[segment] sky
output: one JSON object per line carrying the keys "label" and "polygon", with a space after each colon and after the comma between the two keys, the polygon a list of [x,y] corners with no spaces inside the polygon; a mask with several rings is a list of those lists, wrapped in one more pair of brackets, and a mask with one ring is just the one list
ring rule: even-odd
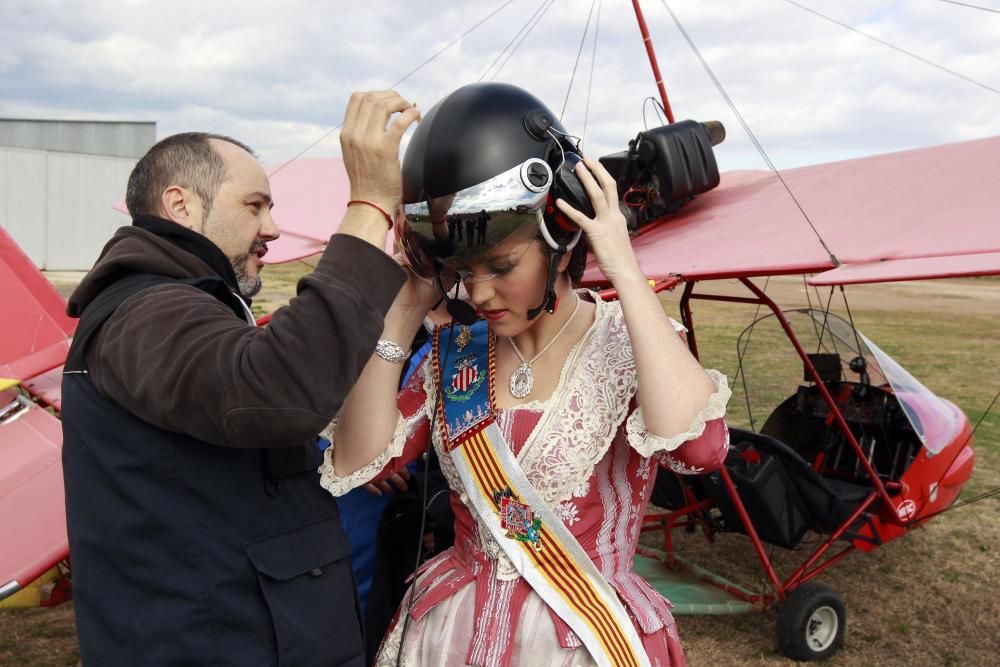
{"label": "sky", "polygon": [[[584,136],[584,152],[598,156],[624,149],[639,131],[659,123],[652,103],[643,101],[657,93],[630,1],[594,0],[554,0],[511,56],[503,51],[544,0],[425,0],[418,2],[315,0],[0,0],[0,117],[157,121],[157,137],[193,129],[229,134],[255,147],[265,164],[281,163],[323,138],[304,157],[339,156],[338,127],[351,91],[387,88],[499,8],[498,12],[398,86],[402,95],[427,110],[447,92],[485,76],[528,88],[558,114],[569,131]],[[767,154],[778,169],[1000,134],[1000,95],[817,16],[787,0],[667,0],[672,9]],[[969,0],[993,13],[939,0],[795,0],[802,5],[994,89],[1000,90],[1000,0]],[[767,165],[672,20],[662,0],[641,2],[675,117],[723,121],[729,136],[716,152],[721,169],[764,169]],[[590,30],[580,49],[589,14]],[[579,65],[569,86],[578,52]]]}

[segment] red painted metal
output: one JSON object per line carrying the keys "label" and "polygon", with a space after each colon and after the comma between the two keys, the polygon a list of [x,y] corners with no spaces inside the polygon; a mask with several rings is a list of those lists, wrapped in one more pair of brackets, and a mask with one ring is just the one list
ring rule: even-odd
{"label": "red painted metal", "polygon": [[719,471],[720,477],[735,508],[758,557],[779,599],[785,599],[785,590],[775,571],[742,501],[725,465]]}
{"label": "red painted metal", "polygon": [[[667,290],[671,290],[678,285],[682,281],[680,276],[659,280],[647,280],[655,293],[659,293]],[[604,300],[615,300],[618,298],[616,289],[612,287],[598,290],[599,296]],[[598,287],[598,284],[591,283],[586,285],[580,285],[594,288]]]}
{"label": "red painted metal", "polygon": [[[802,573],[795,583],[795,588],[802,585],[841,560],[848,555],[856,550],[856,546],[852,543],[847,545],[844,549],[828,559],[815,568],[806,572]],[[789,586],[786,582],[786,591]]]}
{"label": "red painted metal", "polygon": [[[0,550],[0,589],[12,583],[22,588],[68,556],[68,540],[66,531],[65,500],[61,465],[62,429],[58,418],[37,404],[27,401],[20,410],[9,415],[13,418],[0,426],[0,488],[3,492],[0,502],[0,534],[5,545]],[[12,389],[0,392],[0,409],[17,401],[18,391]]]}
{"label": "red painted metal", "polygon": [[[843,417],[837,403],[830,394],[787,320],[775,302],[747,278],[739,278],[740,282],[755,295],[756,299],[723,295],[701,295],[685,292],[686,299],[695,298],[706,300],[765,305],[772,311],[798,354],[824,400],[829,408],[835,421],[859,458],[874,486],[888,509],[895,512],[895,505],[878,475],[871,465]],[[682,308],[685,304],[685,299],[682,299]]]}
{"label": "red painted metal", "polygon": [[693,319],[693,314],[690,307],[690,300],[695,284],[694,282],[689,282],[685,286],[680,305],[683,324],[688,330],[686,337],[689,349],[694,357],[700,361],[697,345],[695,329]]}
{"label": "red painted metal", "polygon": [[662,76],[659,69],[653,46],[645,20],[640,6],[638,0],[632,0],[633,7],[636,15],[639,27],[660,95],[664,110],[670,123],[674,123],[674,116],[669,102],[667,96]]}
{"label": "red painted metal", "polygon": [[[814,553],[808,558],[806,562],[793,572],[785,583],[785,587],[789,589],[794,588],[804,582],[803,576],[847,530],[859,517],[869,509],[879,495],[875,491],[868,496],[842,525],[826,539]],[[826,561],[809,574],[810,578],[832,564],[831,560]]]}
{"label": "red painted metal", "polygon": [[69,339],[78,321],[65,315],[66,305],[64,300],[7,232],[0,227],[0,292],[0,377],[25,380],[63,364],[69,345]]}
{"label": "red painted metal", "polygon": [[[654,279],[680,274],[687,280],[827,272],[838,268],[817,238],[818,233],[843,266],[856,267],[813,278],[810,282],[892,280],[1000,273],[1000,239],[996,224],[997,197],[995,183],[1000,170],[1000,137],[785,170],[781,176],[801,206],[802,211],[772,171],[724,171],[718,187],[693,199],[661,223],[644,227],[631,240],[643,274]],[[587,281],[600,275],[592,261],[583,275]],[[803,219],[802,210],[809,212],[812,227]],[[961,165],[960,169],[942,169],[940,165]]]}
{"label": "red painted metal", "polygon": [[740,282],[758,297],[764,305],[768,306],[786,333],[789,340],[795,348],[817,389],[830,409],[835,421],[854,451],[887,509],[895,511],[895,504],[889,495],[884,485],[848,426],[839,408],[809,358],[808,354],[801,345],[792,328],[775,302],[747,278],[739,278]]}

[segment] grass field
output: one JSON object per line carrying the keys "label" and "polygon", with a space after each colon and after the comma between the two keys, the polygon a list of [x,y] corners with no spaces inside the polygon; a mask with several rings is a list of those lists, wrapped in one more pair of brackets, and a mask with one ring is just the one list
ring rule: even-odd
{"label": "grass field", "polygon": [[[829,664],[836,666],[905,665],[992,665],[1000,654],[1000,512],[1000,499],[996,497],[945,514],[926,526],[869,554],[854,554],[819,578],[844,596],[848,607],[848,630],[845,648]],[[934,392],[957,403],[975,422],[1000,388],[1000,377],[995,371],[1000,361],[1000,281],[983,279],[852,287],[847,291],[855,324]],[[690,665],[789,665],[773,646],[774,612],[724,617],[678,617],[678,623]],[[77,659],[71,604],[52,610],[0,611],[0,665],[73,665]],[[754,317],[755,306],[701,302],[695,304],[696,333],[703,362],[732,376],[737,366],[736,337]],[[710,549],[700,540],[682,538],[679,548],[690,557],[753,587],[762,586],[761,571],[745,538],[724,534]],[[976,432],[976,468],[963,498],[1000,486],[1000,409],[997,405]],[[290,299],[298,276],[308,269],[306,262],[266,270],[264,290],[253,306],[258,313],[267,312]],[[770,280],[767,290],[784,308],[807,305],[801,279],[782,278]],[[773,553],[779,573],[789,573],[804,555],[777,548]],[[734,399],[729,418],[737,424],[746,419],[742,399]],[[742,292],[734,282],[706,285],[714,291]],[[677,294],[664,294],[664,308],[676,316]],[[750,360],[749,378],[767,378],[769,368],[754,367]],[[63,276],[55,280],[65,292],[78,277]],[[833,311],[844,314],[838,291],[833,298]],[[826,303],[828,291],[809,297]]]}

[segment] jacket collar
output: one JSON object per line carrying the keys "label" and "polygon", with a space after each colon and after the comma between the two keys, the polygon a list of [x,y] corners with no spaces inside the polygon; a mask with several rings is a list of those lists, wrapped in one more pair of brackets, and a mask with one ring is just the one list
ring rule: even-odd
{"label": "jacket collar", "polygon": [[202,260],[206,264],[220,277],[225,281],[227,285],[249,305],[251,300],[242,294],[234,270],[230,261],[219,248],[206,237],[175,223],[156,216],[148,215],[141,215],[133,220],[133,225],[155,235]]}

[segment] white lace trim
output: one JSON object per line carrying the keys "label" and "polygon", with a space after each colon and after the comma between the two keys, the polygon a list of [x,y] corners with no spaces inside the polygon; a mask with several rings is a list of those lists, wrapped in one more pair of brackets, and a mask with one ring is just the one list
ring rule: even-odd
{"label": "white lace trim", "polygon": [[[411,663],[407,657],[400,655],[402,648],[402,634],[403,628],[406,624],[401,617],[395,624],[392,631],[383,640],[378,652],[374,663],[374,667],[410,667]],[[406,595],[413,595],[412,585]]]}
{"label": "white lace trim", "polygon": [[573,494],[590,476],[597,463],[604,457],[624,420],[636,390],[636,369],[631,346],[619,304],[603,302],[594,294],[597,306],[594,324],[577,346],[564,366],[556,389],[549,401],[546,412],[536,425],[518,457],[524,472],[548,504],[555,505],[572,498]]}
{"label": "white lace trim", "polygon": [[[408,436],[412,430],[414,419],[406,420],[400,415],[397,421],[395,432],[389,445],[367,465],[344,477],[338,476],[335,472],[333,462],[333,452],[335,445],[333,437],[336,421],[332,422],[323,432],[323,436],[330,440],[331,444],[324,453],[324,460],[318,470],[320,477],[320,484],[334,496],[342,496],[354,489],[368,482],[380,473],[391,459],[401,455]],[[422,418],[423,414],[418,412],[417,417]]]}
{"label": "white lace trim", "polygon": [[718,371],[711,369],[706,371],[716,386],[716,391],[709,397],[707,405],[694,417],[688,430],[668,438],[664,438],[648,432],[645,424],[641,406],[636,409],[628,418],[626,426],[629,444],[644,457],[651,457],[654,453],[662,451],[668,452],[676,449],[685,442],[696,439],[703,434],[707,422],[724,416],[731,393],[726,376]]}
{"label": "white lace trim", "polygon": [[416,373],[421,373],[423,378],[423,388],[425,399],[422,410],[422,414],[427,418],[432,426],[432,431],[436,431],[438,427],[437,425],[436,416],[433,412],[434,406],[433,404],[437,389],[433,369],[433,363],[429,358],[434,352],[430,351],[426,362],[422,364]]}

